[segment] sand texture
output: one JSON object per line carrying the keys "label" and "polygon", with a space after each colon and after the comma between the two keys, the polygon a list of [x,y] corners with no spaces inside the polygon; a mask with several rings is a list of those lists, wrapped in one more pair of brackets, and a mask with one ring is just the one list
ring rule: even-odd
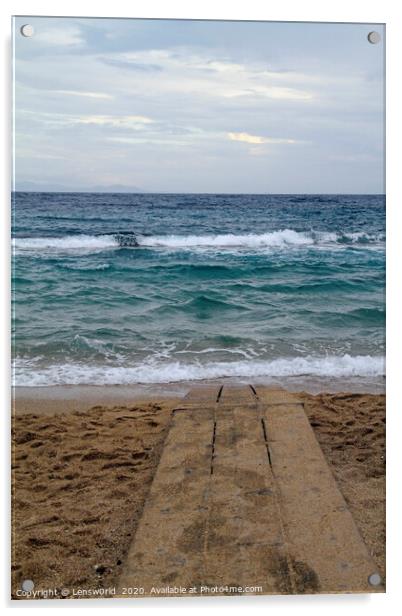
{"label": "sand texture", "polygon": [[28,414],[15,416],[13,432],[13,531],[12,585],[15,590],[22,579],[32,579],[42,588],[56,588],[81,586],[94,588],[107,585],[116,577],[135,531],[158,461],[170,417],[169,403],[127,407],[94,407],[86,411],[51,415]]}

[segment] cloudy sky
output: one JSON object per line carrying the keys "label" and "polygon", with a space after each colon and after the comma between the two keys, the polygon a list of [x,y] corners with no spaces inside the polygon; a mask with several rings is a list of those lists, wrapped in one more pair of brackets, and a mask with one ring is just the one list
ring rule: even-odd
{"label": "cloudy sky", "polygon": [[[131,188],[154,192],[298,193],[380,193],[384,191],[383,162],[383,79],[384,30],[382,26],[285,23],[152,20],[29,18],[15,18],[15,176],[17,189],[42,190],[127,190]],[[383,40],[377,45],[368,44],[367,33],[374,29],[380,32]],[[32,38],[23,38],[18,29],[28,22],[36,29]]]}

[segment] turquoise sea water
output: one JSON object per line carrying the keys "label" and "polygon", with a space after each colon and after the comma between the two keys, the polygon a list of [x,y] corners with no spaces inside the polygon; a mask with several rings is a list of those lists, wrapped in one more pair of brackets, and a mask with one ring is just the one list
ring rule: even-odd
{"label": "turquoise sea water", "polygon": [[20,385],[163,383],[214,378],[275,379],[318,377],[328,379],[381,379],[384,373],[385,198],[379,195],[196,195],[52,193],[13,193],[13,329],[14,383]]}

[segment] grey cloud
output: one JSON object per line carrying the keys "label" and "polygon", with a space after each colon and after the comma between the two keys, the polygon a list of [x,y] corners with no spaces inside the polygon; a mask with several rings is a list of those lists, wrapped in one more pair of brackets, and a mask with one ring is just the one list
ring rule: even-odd
{"label": "grey cloud", "polygon": [[[16,36],[16,114],[17,142],[16,159],[17,181],[80,187],[102,184],[134,185],[151,191],[264,192],[381,192],[383,188],[383,49],[367,44],[365,25],[297,24],[75,19],[33,18],[35,30],[45,32],[39,45]],[[254,142],[229,140],[227,133],[255,136]],[[134,121],[135,117],[149,118],[150,122]],[[63,31],[64,37],[55,42],[55,35]]]}
{"label": "grey cloud", "polygon": [[115,67],[131,71],[150,72],[158,72],[163,70],[162,66],[155,64],[148,63],[150,64],[143,63],[126,61],[113,58],[102,57],[98,59],[103,63]]}

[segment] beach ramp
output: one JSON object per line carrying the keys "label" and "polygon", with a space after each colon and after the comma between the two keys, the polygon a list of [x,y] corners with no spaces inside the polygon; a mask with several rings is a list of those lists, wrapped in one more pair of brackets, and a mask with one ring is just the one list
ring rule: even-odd
{"label": "beach ramp", "polygon": [[330,470],[298,397],[285,391],[249,386],[235,387],[225,386],[199,387],[191,391],[173,412],[171,425],[162,454],[136,534],[128,553],[118,587],[120,596],[173,596],[224,594],[271,594],[373,592],[384,591],[376,567],[361,537],[351,514]]}

